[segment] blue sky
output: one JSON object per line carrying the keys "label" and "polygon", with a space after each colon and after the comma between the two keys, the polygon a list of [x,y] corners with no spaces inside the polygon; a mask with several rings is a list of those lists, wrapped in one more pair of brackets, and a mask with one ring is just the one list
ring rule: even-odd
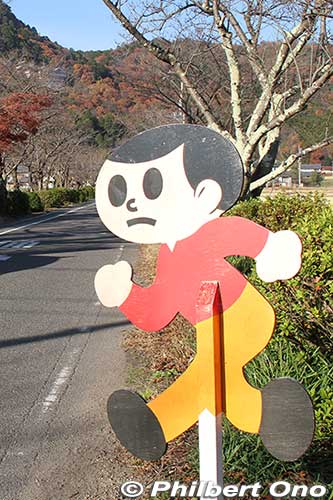
{"label": "blue sky", "polygon": [[52,41],[56,41],[64,47],[85,50],[93,50],[113,48],[124,40],[122,36],[125,32],[121,30],[120,24],[115,20],[110,12],[101,0],[58,0],[54,1],[46,0],[10,0],[9,4],[14,14],[25,23],[35,27],[40,34],[48,36]]}

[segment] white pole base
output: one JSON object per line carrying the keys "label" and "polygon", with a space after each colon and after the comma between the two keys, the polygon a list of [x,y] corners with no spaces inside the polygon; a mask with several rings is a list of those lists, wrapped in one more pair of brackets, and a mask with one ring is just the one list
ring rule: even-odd
{"label": "white pole base", "polygon": [[[210,413],[206,408],[199,416],[199,445],[200,467],[200,482],[211,483],[215,485],[219,485],[223,491],[223,472],[222,449],[222,414],[215,416]],[[223,495],[222,493],[218,496],[201,496],[201,500],[209,500],[213,498],[219,500],[223,500]]]}

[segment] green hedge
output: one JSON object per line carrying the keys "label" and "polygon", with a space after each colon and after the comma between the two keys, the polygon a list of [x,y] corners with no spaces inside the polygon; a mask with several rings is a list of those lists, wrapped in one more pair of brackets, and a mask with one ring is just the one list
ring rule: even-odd
{"label": "green hedge", "polygon": [[28,192],[27,194],[29,199],[29,203],[31,212],[40,212],[44,211],[44,205],[38,193],[36,192]]}
{"label": "green hedge", "polygon": [[89,185],[81,188],[77,189],[56,188],[37,192],[23,192],[18,189],[7,193],[6,208],[6,214],[12,216],[19,216],[28,214],[31,212],[40,212],[52,208],[58,208],[67,206],[71,204],[81,203],[95,198],[95,189]]}
{"label": "green hedge", "polygon": [[24,192],[23,192],[18,189],[15,190],[10,192],[8,192],[7,198],[7,205],[6,209],[8,215],[13,216],[17,216],[24,215],[30,212],[29,196]]}
{"label": "green hedge", "polygon": [[41,191],[38,193],[41,199],[45,209],[62,207],[74,203],[80,203],[94,198],[95,194],[94,188],[90,186],[86,186],[79,189],[75,189],[57,188]]}
{"label": "green hedge", "polygon": [[321,195],[314,193],[306,196],[300,195],[294,195],[290,196],[281,194],[263,201],[256,199],[238,204],[227,215],[238,215],[249,218],[273,231],[289,229],[294,231],[301,237],[303,246],[303,261],[301,270],[297,276],[290,280],[271,283],[265,283],[256,276],[254,261],[246,258],[231,258],[232,263],[242,272],[247,275],[249,279],[275,307],[277,316],[276,333],[288,338],[300,349],[310,351],[318,347],[326,359],[332,360],[333,354],[333,314],[332,305],[333,283],[333,260],[332,243],[333,213],[330,203]]}

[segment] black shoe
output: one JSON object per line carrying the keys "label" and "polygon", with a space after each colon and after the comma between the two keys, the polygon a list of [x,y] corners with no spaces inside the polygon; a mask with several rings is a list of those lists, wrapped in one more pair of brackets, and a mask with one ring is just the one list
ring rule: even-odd
{"label": "black shoe", "polygon": [[159,422],[155,415],[146,404],[146,403],[137,393],[126,390],[118,390],[109,397],[107,405],[107,411],[110,423],[117,437],[124,447],[134,455],[145,460],[157,460],[161,458],[166,451],[167,446],[163,432]]}
{"label": "black shoe", "polygon": [[262,419],[260,427],[260,435],[266,448],[275,458],[285,461],[292,461],[296,460],[303,455],[310,445],[313,437],[314,429],[314,414],[311,400],[309,396],[302,385],[295,380],[290,378],[279,378],[273,380],[262,389]]}

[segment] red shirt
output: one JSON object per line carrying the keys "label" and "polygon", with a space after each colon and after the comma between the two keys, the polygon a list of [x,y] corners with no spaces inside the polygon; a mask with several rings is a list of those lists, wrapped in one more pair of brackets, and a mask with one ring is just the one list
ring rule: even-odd
{"label": "red shirt", "polygon": [[202,281],[218,281],[220,288],[222,307],[225,312],[241,295],[247,283],[244,276],[224,259],[228,256],[239,255],[255,258],[265,246],[269,234],[269,230],[249,220],[239,217],[223,217],[211,221],[203,226],[195,233],[189,237],[177,242],[172,252],[166,244],[161,245],[158,258],[156,278],[153,284],[146,288],[133,284],[130,294],[120,308],[130,321],[138,327],[147,331],[157,331],[171,322],[178,312],[179,312],[193,324],[208,318],[199,317],[195,307]]}

